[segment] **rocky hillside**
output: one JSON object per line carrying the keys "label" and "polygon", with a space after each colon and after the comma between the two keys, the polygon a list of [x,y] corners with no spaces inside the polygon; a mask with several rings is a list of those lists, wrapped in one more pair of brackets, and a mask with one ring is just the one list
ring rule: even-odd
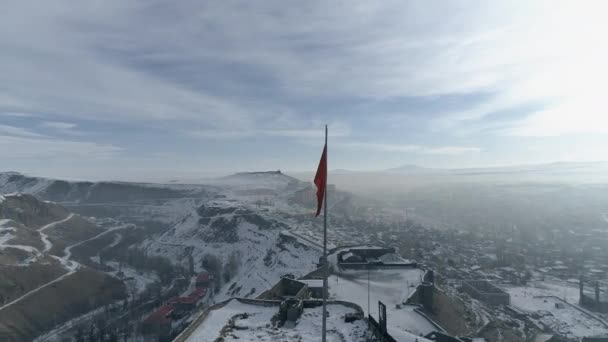
{"label": "rocky hillside", "polygon": [[0,194],[18,192],[32,194],[44,200],[56,202],[90,203],[129,202],[141,200],[147,201],[154,200],[162,200],[189,197],[204,197],[207,191],[212,191],[213,187],[194,185],[169,185],[117,182],[99,182],[69,181],[27,176],[19,173],[11,172],[0,173]]}

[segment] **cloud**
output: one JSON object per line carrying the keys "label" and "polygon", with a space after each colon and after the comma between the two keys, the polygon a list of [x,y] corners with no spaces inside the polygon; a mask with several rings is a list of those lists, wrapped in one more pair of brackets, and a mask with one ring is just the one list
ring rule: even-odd
{"label": "cloud", "polygon": [[608,134],[608,117],[597,106],[597,102],[572,102],[562,104],[548,109],[536,112],[507,129],[503,130],[504,134],[510,136],[522,136],[551,137],[568,135],[587,134]]}
{"label": "cloud", "polygon": [[22,160],[35,160],[42,163],[55,163],[61,160],[77,160],[80,158],[86,158],[83,160],[93,160],[110,158],[118,155],[123,149],[117,146],[100,144],[89,142],[82,142],[57,139],[52,139],[18,136],[12,136],[0,135],[0,155],[4,165],[9,165],[11,161]]}
{"label": "cloud", "polygon": [[[186,135],[193,138],[212,139],[245,139],[257,137],[278,137],[285,138],[296,141],[300,141],[312,139],[322,139],[325,135],[324,125],[317,121],[310,123],[310,121],[302,120],[295,118],[291,118],[291,121],[287,120],[283,120],[283,122],[274,122],[258,124],[259,127],[254,129],[219,129],[211,130],[207,129],[195,130],[187,130]],[[328,124],[328,133],[329,137],[338,138],[350,137],[351,131],[350,125],[340,122],[333,122]]]}
{"label": "cloud", "polygon": [[[322,139],[325,135],[323,127],[318,128],[304,129],[274,129],[246,130],[195,130],[187,131],[187,135],[194,138],[213,139],[245,139],[255,137],[280,137],[294,139]],[[333,130],[329,133],[329,137],[345,137],[349,136],[350,132],[348,129],[339,129]]]}
{"label": "cloud", "polygon": [[[137,133],[120,139],[146,139],[162,130],[177,150],[192,142],[182,137],[219,141],[214,148],[218,152],[226,139],[254,141],[258,136],[284,140],[287,147],[323,136],[323,123],[330,123],[330,134],[346,144],[359,136],[370,142],[358,147],[386,153],[403,152],[432,155],[470,154],[486,150],[487,138],[506,139],[514,147],[526,136],[550,136],[570,134],[608,134],[603,116],[603,80],[608,79],[608,49],[603,40],[608,29],[605,17],[607,2],[590,0],[580,4],[569,1],[427,1],[423,2],[392,0],[378,2],[342,0],[294,2],[287,7],[283,1],[272,0],[254,5],[237,1],[206,2],[187,0],[177,2],[136,0],[85,2],[60,0],[35,4],[9,0],[0,14],[0,76],[0,116],[6,125],[0,127],[0,134],[34,140],[45,138],[37,132],[78,134],[78,128],[112,127],[124,132],[137,126]],[[96,135],[107,141],[85,142],[64,142],[66,150],[113,149],[115,136],[109,133]],[[412,145],[385,144],[381,141],[398,141],[403,133],[398,127],[410,128]],[[473,146],[451,146],[452,137],[465,135]],[[506,121],[504,112],[523,108],[525,113]],[[27,121],[35,131],[21,129]],[[458,98],[463,103],[453,104],[447,99]],[[427,146],[421,141],[433,141],[438,146]]]}
{"label": "cloud", "polygon": [[0,125],[0,135],[4,135],[18,137],[43,137],[43,135],[33,132],[23,128],[6,125]]}
{"label": "cloud", "polygon": [[461,146],[437,146],[439,147],[407,144],[393,144],[371,143],[364,143],[351,142],[347,143],[338,143],[338,147],[353,149],[365,149],[386,152],[398,152],[418,154],[437,155],[457,155],[471,153],[477,153],[481,152],[481,148],[477,147]]}
{"label": "cloud", "polygon": [[529,110],[527,116],[510,123],[509,127],[496,130],[497,133],[512,136],[555,136],[592,133],[607,134],[608,130],[603,111],[605,95],[601,91],[604,81],[608,76],[608,67],[605,62],[608,58],[608,47],[603,41],[604,34],[608,32],[608,23],[602,18],[608,6],[605,1],[587,1],[583,5],[559,1],[545,3],[540,2],[542,11],[537,17],[525,16],[529,21],[524,21],[525,25],[519,25],[509,32],[508,41],[502,48],[497,46],[491,50],[497,54],[503,53],[504,57],[519,62],[510,64],[505,67],[505,75],[509,76],[496,87],[494,96],[466,110],[451,112],[434,120],[434,128],[438,131],[465,128],[471,123],[491,115],[523,107],[543,107]]}
{"label": "cloud", "polygon": [[[84,117],[94,120],[183,120],[202,123],[211,128],[224,128],[236,125],[252,129],[282,107],[286,98],[359,98],[377,100],[406,96],[428,96],[508,89],[535,67],[533,61],[551,52],[552,45],[544,42],[547,27],[541,25],[541,35],[530,34],[527,29],[547,7],[523,2],[511,5],[494,3],[434,2],[422,5],[413,2],[391,1],[380,3],[337,1],[330,5],[315,1],[285,6],[278,0],[250,7],[234,1],[211,2],[183,1],[179,3],[130,0],[92,4],[58,1],[34,7],[14,1],[2,22],[0,40],[4,50],[0,71],[6,83],[17,85],[7,89],[7,100],[0,103],[15,109]],[[452,13],[450,20],[437,13]]]}
{"label": "cloud", "polygon": [[63,131],[70,130],[76,127],[77,125],[73,123],[59,122],[53,122],[45,121],[40,124],[41,127],[44,127]]}
{"label": "cloud", "polygon": [[[32,113],[28,113],[12,112],[0,112],[0,116],[9,117],[25,118],[29,118],[36,117],[37,115]],[[3,103],[1,99],[0,98],[0,103]]]}
{"label": "cloud", "polygon": [[[110,158],[118,155],[123,149],[117,146],[85,141],[75,141],[50,137],[51,136],[36,133],[24,128],[6,125],[0,125],[0,159],[2,159],[3,165],[9,165],[12,161],[19,160],[35,160],[41,162],[53,163],[59,160],[68,160],[76,158],[97,159]],[[41,126],[57,128],[60,130],[69,129],[75,126],[67,123],[53,122],[43,122]]]}

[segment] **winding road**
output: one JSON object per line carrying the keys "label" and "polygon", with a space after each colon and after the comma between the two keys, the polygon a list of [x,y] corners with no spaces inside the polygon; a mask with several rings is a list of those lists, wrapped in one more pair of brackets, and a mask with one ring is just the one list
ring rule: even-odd
{"label": "winding road", "polygon": [[[70,265],[66,258],[65,261],[60,258],[53,256],[54,258],[58,259],[61,263],[68,271],[67,273],[62,275],[57,278],[30,291],[10,302],[0,306],[0,311],[17,303],[24,299],[49,286],[60,281],[74,273],[75,273],[78,267],[72,264]],[[45,230],[66,222],[74,217],[73,212],[65,218],[48,224],[37,230],[40,232],[41,238],[45,245],[44,252],[48,252],[52,248],[52,244],[48,238],[48,235],[43,231]]]}

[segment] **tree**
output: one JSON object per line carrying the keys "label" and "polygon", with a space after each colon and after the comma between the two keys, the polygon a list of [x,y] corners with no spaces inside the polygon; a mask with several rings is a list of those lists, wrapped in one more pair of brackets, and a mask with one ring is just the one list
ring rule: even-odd
{"label": "tree", "polygon": [[229,282],[232,278],[238,271],[239,268],[241,264],[240,252],[236,251],[238,252],[233,252],[231,253],[225,266],[224,267],[224,281],[225,283]]}
{"label": "tree", "polygon": [[118,336],[115,330],[111,330],[108,337],[108,342],[118,342]]}
{"label": "tree", "polygon": [[188,268],[189,274],[190,276],[194,275],[194,260],[192,254],[190,253],[188,257]]}
{"label": "tree", "polygon": [[75,337],[75,342],[85,342],[85,338],[84,329],[80,326],[79,326],[76,332]]}
{"label": "tree", "polygon": [[202,259],[201,264],[203,268],[204,268],[213,276],[214,284],[217,292],[222,285],[223,267],[222,262],[217,256],[210,254],[205,254]]}
{"label": "tree", "polygon": [[128,307],[129,303],[128,298],[125,298],[124,302],[123,300],[123,304],[122,308],[123,312],[127,311],[128,309]]}
{"label": "tree", "polygon": [[93,323],[91,323],[89,331],[88,338],[89,342],[96,342],[95,327]]}

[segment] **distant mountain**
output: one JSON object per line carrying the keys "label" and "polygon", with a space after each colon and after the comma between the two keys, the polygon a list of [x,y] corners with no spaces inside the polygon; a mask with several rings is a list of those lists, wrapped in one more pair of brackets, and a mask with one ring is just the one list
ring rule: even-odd
{"label": "distant mountain", "polygon": [[497,174],[523,174],[527,173],[546,174],[566,174],[595,172],[608,171],[608,162],[553,162],[555,163],[535,164],[529,164],[497,167],[477,168],[471,168],[451,169],[450,172],[462,175],[484,175]]}
{"label": "distant mountain", "polygon": [[277,184],[282,183],[286,184],[293,183],[300,183],[297,179],[292,177],[285,174],[280,171],[263,171],[259,172],[243,172],[237,173],[217,179],[220,184],[223,180],[227,183],[234,182],[243,184],[245,183],[249,183],[266,184],[270,183]]}
{"label": "distant mountain", "polygon": [[266,171],[264,172],[246,172],[238,173],[210,181],[209,184],[217,185],[232,190],[233,194],[242,195],[279,195],[289,193],[311,185],[285,174],[280,171]]}
{"label": "distant mountain", "polygon": [[14,172],[0,173],[0,194],[17,192],[22,193],[32,194],[42,199],[57,202],[91,203],[118,202],[174,198],[179,198],[189,196],[203,196],[211,188],[198,185],[191,185],[173,184],[167,185],[159,184],[137,183],[104,181],[100,182],[78,181],[71,181],[34,177]]}

